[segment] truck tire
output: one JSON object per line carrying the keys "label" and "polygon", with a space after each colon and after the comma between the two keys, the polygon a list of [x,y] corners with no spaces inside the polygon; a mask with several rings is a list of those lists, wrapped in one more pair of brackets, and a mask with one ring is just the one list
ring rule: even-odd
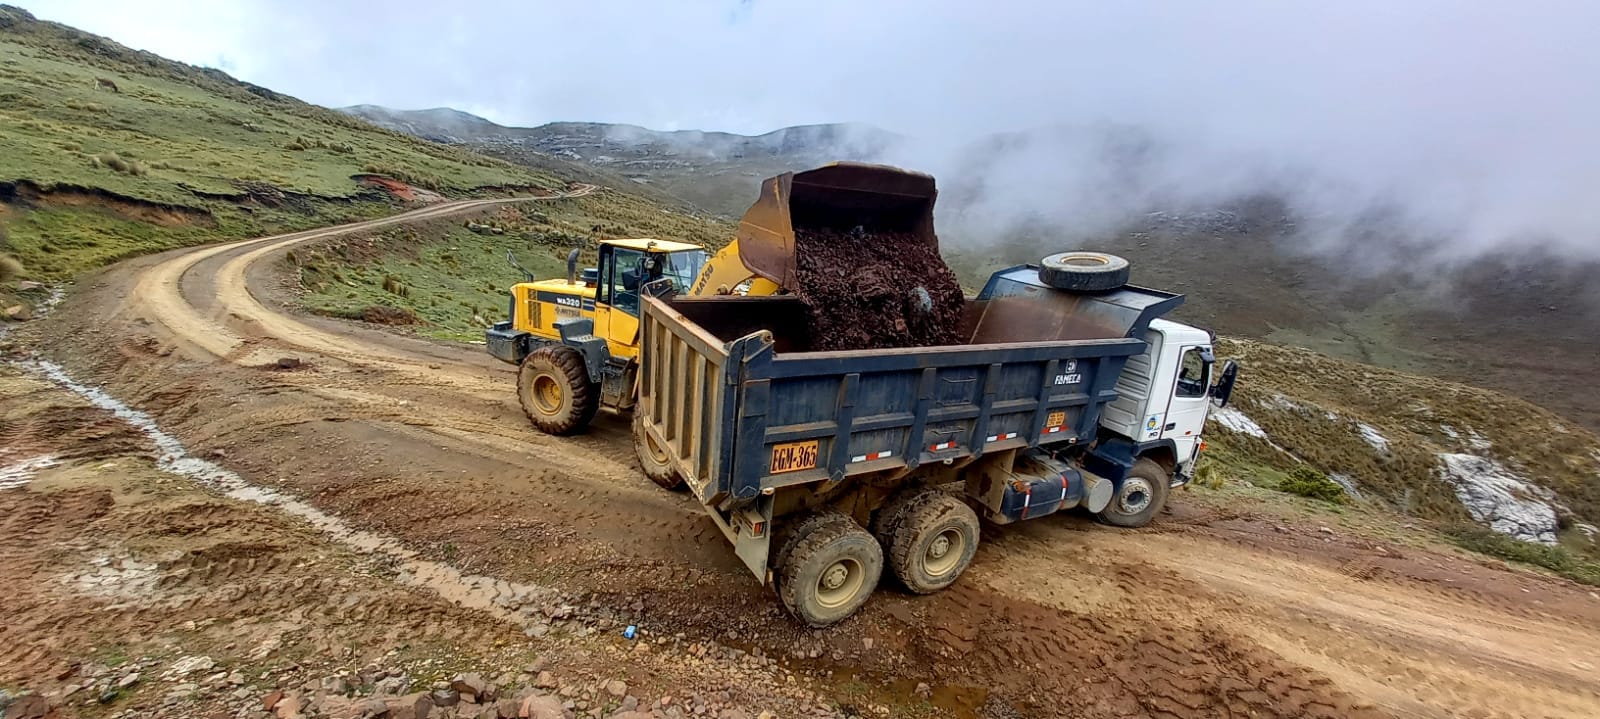
{"label": "truck tire", "polygon": [[919,501],[907,508],[894,530],[892,540],[887,546],[890,567],[895,577],[910,591],[917,594],[928,594],[945,588],[954,583],[970,564],[979,543],[979,520],[975,512],[958,498],[935,490],[931,495],[919,495]]}
{"label": "truck tire", "polygon": [[923,486],[916,486],[903,489],[894,495],[873,515],[870,530],[883,546],[887,555],[893,542],[897,528],[911,508],[928,500],[930,496],[942,494],[939,489]]}
{"label": "truck tire", "polygon": [[1112,526],[1135,528],[1147,526],[1163,508],[1169,492],[1170,478],[1159,463],[1147,458],[1139,458],[1123,481],[1107,507],[1096,515],[1098,521]]}
{"label": "truck tire", "polygon": [[1041,281],[1054,288],[1071,291],[1086,292],[1106,291],[1127,285],[1130,275],[1130,265],[1127,260],[1118,256],[1096,252],[1077,251],[1053,254],[1042,259],[1038,273]]}
{"label": "truck tire", "polygon": [[569,435],[585,429],[599,410],[599,384],[591,383],[581,354],[573,348],[559,345],[547,345],[528,354],[521,366],[518,377],[518,390],[520,403],[536,428],[545,433],[555,435]]}
{"label": "truck tire", "polygon": [[772,556],[769,565],[776,571],[784,565],[795,546],[819,528],[835,524],[850,526],[855,524],[854,520],[844,513],[834,510],[825,510],[799,515],[791,515],[795,521],[784,523],[778,527],[777,550]]}
{"label": "truck tire", "polygon": [[635,411],[632,423],[633,439],[639,464],[645,476],[662,488],[670,490],[679,490],[685,488],[686,484],[673,465],[670,454],[656,443],[645,430],[643,414]]}
{"label": "truck tire", "polygon": [[877,585],[883,571],[883,554],[879,543],[866,531],[854,523],[826,522],[794,543],[778,568],[778,594],[785,607],[798,619],[813,628],[825,627],[842,621],[860,608],[870,597]]}

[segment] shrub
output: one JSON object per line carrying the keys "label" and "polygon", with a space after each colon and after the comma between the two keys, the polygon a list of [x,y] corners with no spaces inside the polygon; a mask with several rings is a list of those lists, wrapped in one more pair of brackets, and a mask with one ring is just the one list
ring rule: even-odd
{"label": "shrub", "polygon": [[115,152],[108,152],[91,157],[91,165],[97,167],[105,167],[120,173],[136,176],[141,176],[147,173],[146,167],[140,162],[123,157]]}
{"label": "shrub", "polygon": [[0,282],[8,282],[23,276],[25,268],[21,262],[15,258],[9,255],[0,254]]}
{"label": "shrub", "polygon": [[1477,525],[1459,524],[1446,528],[1446,533],[1457,545],[1469,550],[1504,559],[1544,567],[1576,581],[1593,586],[1600,586],[1600,564],[1578,558],[1563,547],[1522,541]]}
{"label": "shrub", "polygon": [[1202,456],[1195,469],[1194,483],[1198,486],[1209,489],[1221,489],[1224,484],[1223,474],[1219,468],[1218,463],[1208,457]]}
{"label": "shrub", "polygon": [[1289,472],[1288,476],[1280,483],[1278,489],[1285,492],[1338,504],[1348,503],[1349,499],[1343,487],[1329,479],[1323,472],[1307,465],[1299,465]]}
{"label": "shrub", "polygon": [[385,275],[382,281],[382,286],[383,290],[400,297],[409,297],[409,288],[397,278],[391,275]]}

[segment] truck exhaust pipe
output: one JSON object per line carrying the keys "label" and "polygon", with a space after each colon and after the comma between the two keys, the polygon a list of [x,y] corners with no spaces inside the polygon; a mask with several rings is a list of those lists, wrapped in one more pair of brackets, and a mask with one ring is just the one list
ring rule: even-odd
{"label": "truck exhaust pipe", "polygon": [[577,276],[577,266],[580,253],[580,248],[573,248],[569,253],[567,260],[567,284],[570,285],[576,284]]}

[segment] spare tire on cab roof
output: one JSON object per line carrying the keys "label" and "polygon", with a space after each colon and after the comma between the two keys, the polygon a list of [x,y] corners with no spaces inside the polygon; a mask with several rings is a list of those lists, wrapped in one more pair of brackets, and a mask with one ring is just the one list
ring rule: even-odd
{"label": "spare tire on cab roof", "polygon": [[1040,263],[1039,276],[1041,281],[1054,288],[1072,291],[1087,292],[1107,291],[1127,285],[1130,274],[1130,264],[1127,260],[1118,256],[1097,252],[1075,251],[1054,254],[1043,258]]}

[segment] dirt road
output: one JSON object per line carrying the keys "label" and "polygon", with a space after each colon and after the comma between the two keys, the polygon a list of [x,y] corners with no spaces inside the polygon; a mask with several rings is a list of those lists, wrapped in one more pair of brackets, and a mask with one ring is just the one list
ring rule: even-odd
{"label": "dirt road", "polygon": [[[637,473],[625,421],[604,416],[587,435],[562,439],[534,433],[516,404],[512,370],[478,351],[293,312],[293,291],[280,276],[285,251],[329,235],[325,230],[133,259],[81,282],[54,316],[24,336],[79,380],[104,383],[110,393],[147,412],[199,456],[211,456],[250,483],[302,498],[306,505],[457,571],[587,597],[588,606],[688,643],[716,642],[775,658],[840,705],[933,715],[1056,716],[1377,716],[1600,717],[1600,596],[1574,584],[1451,554],[1372,541],[1342,527],[1288,522],[1176,493],[1172,510],[1148,531],[1114,531],[1071,516],[988,530],[973,570],[953,589],[923,598],[882,590],[860,617],[828,631],[803,631],[788,621],[725,547],[718,531],[685,496],[661,491]],[[685,683],[741,685],[742,679],[714,666],[692,676],[628,657],[636,683],[666,694]],[[503,628],[505,642],[539,644],[516,619],[479,613],[468,624]],[[34,654],[0,654],[0,672],[17,676],[47,675]],[[382,223],[481,209],[497,200],[436,206]],[[31,495],[27,487],[0,491],[0,509]],[[302,361],[296,369],[278,369],[285,356]]]}

